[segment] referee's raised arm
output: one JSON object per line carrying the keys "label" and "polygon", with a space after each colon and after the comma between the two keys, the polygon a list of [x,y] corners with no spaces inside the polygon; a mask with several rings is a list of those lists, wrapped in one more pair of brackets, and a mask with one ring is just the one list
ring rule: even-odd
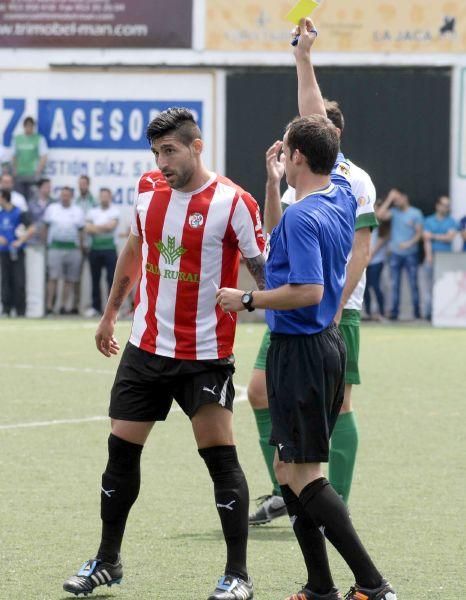
{"label": "referee's raised arm", "polygon": [[296,63],[298,82],[298,98],[299,112],[301,117],[317,114],[327,116],[323,98],[315,76],[311,58],[311,49],[317,37],[317,31],[311,19],[301,19],[299,26],[292,33],[293,37],[299,36],[297,45],[294,48],[294,54]]}

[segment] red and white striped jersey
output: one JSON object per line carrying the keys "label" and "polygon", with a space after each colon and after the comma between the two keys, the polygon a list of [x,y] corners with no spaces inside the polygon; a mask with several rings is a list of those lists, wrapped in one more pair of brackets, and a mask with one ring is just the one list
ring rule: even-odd
{"label": "red and white striped jersey", "polygon": [[221,287],[237,287],[239,252],[246,258],[254,258],[263,252],[265,244],[257,203],[249,194],[226,178],[217,175],[199,189],[186,194],[169,187],[159,170],[142,175],[136,190],[131,230],[134,235],[142,237],[142,274],[137,295],[130,342],[141,349],[163,356],[189,360],[224,358],[232,354],[236,323],[236,314],[225,314],[216,303],[216,290]]}

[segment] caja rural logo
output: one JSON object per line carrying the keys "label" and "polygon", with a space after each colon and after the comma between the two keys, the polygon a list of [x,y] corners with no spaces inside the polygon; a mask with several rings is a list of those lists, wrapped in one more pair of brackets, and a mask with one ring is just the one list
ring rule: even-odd
{"label": "caja rural logo", "polygon": [[[162,269],[156,264],[148,262],[146,264],[146,271],[164,279],[170,279],[199,284],[200,280],[199,273],[185,272],[166,268]],[[167,236],[167,242],[166,244],[161,240],[155,243],[157,249],[164,260],[166,265],[174,265],[176,261],[189,251],[181,245],[177,246],[176,239],[174,236]]]}

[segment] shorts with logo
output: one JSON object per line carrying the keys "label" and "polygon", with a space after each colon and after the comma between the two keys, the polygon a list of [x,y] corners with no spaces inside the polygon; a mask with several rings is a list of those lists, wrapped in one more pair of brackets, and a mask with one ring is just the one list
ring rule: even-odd
{"label": "shorts with logo", "polygon": [[47,252],[47,260],[48,274],[49,278],[54,280],[59,279],[63,279],[68,282],[76,283],[80,281],[82,256],[81,251],[77,248],[66,249],[56,248],[49,248]]}
{"label": "shorts with logo", "polygon": [[353,309],[344,309],[342,315],[339,327],[344,339],[347,352],[346,373],[345,378],[346,384],[360,384],[361,382],[358,363],[359,361],[360,334],[360,318],[361,314],[359,310]]}
{"label": "shorts with logo", "polygon": [[335,324],[315,335],[295,335],[271,334],[271,342],[267,358],[266,376],[272,427],[270,443],[276,446],[281,460],[288,463],[328,462],[329,454],[329,441],[344,398],[346,350],[342,336]]}
{"label": "shorts with logo", "polygon": [[235,369],[233,357],[210,360],[181,360],[153,354],[139,348],[128,342],[123,353],[111,393],[109,416],[115,419],[134,421],[165,421],[174,399],[186,415],[192,418],[200,407],[206,404],[216,403],[232,411],[235,393],[232,378]]}

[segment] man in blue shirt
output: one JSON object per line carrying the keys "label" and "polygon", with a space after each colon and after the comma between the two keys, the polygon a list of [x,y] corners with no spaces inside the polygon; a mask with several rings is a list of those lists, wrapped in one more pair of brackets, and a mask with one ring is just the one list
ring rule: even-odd
{"label": "man in blue shirt", "polygon": [[423,235],[425,258],[424,269],[426,277],[425,308],[425,319],[430,320],[432,316],[432,295],[433,281],[434,259],[436,253],[441,252],[452,252],[452,243],[458,231],[458,224],[450,215],[451,206],[449,196],[440,196],[437,201],[435,207],[435,213],[425,218],[424,223],[424,231]]}
{"label": "man in blue shirt", "polygon": [[272,423],[271,441],[277,448],[279,461],[276,472],[291,521],[309,572],[309,580],[303,590],[289,597],[301,600],[338,600],[342,597],[334,584],[326,554],[325,537],[329,539],[354,573],[357,582],[346,595],[347,600],[396,600],[396,594],[374,565],[353,527],[343,500],[323,476],[321,462],[328,462],[330,437],[344,397],[346,349],[342,336],[334,322],[346,279],[346,266],[354,235],[356,202],[345,174],[347,170],[343,156],[338,154],[339,140],[336,128],[326,117],[325,107],[310,60],[310,50],[315,39],[312,22],[301,20],[296,55],[299,86],[311,87],[318,101],[318,114],[294,120],[288,127],[283,142],[287,183],[295,188],[297,201],[287,209],[271,236],[269,256],[266,265],[266,290],[245,292],[224,287],[217,292],[217,300],[224,312],[265,308],[271,339],[266,368],[267,386]]}
{"label": "man in blue shirt", "polygon": [[407,270],[413,308],[413,315],[415,319],[421,318],[418,282],[419,252],[419,242],[422,237],[424,219],[421,211],[410,204],[408,195],[401,189],[393,188],[376,213],[377,217],[381,222],[391,220],[391,234],[389,247],[390,251],[390,265],[392,292],[392,304],[389,318],[397,321],[399,314],[401,277],[403,269]]}
{"label": "man in blue shirt", "polygon": [[0,256],[1,278],[1,293],[3,312],[4,316],[10,316],[13,308],[16,312],[16,316],[21,317],[25,315],[26,305],[26,296],[25,285],[26,281],[25,268],[24,244],[33,234],[35,230],[31,222],[29,214],[12,204],[10,190],[0,190]]}
{"label": "man in blue shirt", "polygon": [[463,251],[465,251],[466,253],[466,216],[460,220],[460,230],[463,241]]}

